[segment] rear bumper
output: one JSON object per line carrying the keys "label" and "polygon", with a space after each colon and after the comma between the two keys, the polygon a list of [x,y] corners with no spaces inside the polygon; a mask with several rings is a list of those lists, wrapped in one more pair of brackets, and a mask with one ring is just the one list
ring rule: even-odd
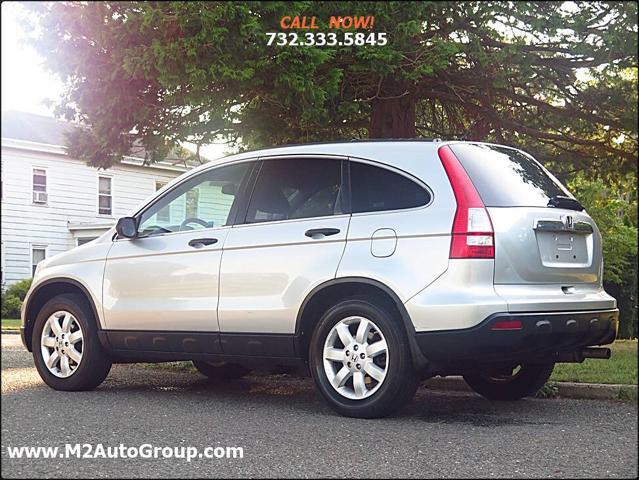
{"label": "rear bumper", "polygon": [[[474,327],[456,330],[419,332],[415,333],[417,343],[423,354],[429,361],[441,364],[461,362],[544,361],[555,359],[562,353],[574,352],[588,346],[609,344],[613,342],[617,334],[619,310],[615,309],[565,312],[501,313],[493,314]],[[521,321],[521,328],[516,330],[494,330],[495,323],[505,321]]]}
{"label": "rear bumper", "polygon": [[504,312],[513,313],[540,312],[574,312],[611,310],[617,307],[616,300],[605,292],[602,286],[596,283],[567,285],[558,283],[552,284],[524,284],[512,285],[494,284],[495,265],[493,259],[451,259],[445,273],[417,294],[405,302],[406,309],[417,332],[440,332],[446,330],[463,330],[476,327],[492,315]]}

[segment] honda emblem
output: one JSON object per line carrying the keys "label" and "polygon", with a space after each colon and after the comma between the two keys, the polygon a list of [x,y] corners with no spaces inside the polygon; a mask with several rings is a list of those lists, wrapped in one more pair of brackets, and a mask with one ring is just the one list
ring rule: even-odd
{"label": "honda emblem", "polygon": [[572,216],[568,215],[564,217],[564,224],[567,230],[571,230],[574,229],[574,221]]}

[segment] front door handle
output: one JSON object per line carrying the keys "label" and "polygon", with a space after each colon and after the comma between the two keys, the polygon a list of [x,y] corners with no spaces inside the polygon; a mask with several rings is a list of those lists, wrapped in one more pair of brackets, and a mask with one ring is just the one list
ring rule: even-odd
{"label": "front door handle", "polygon": [[314,239],[334,235],[340,233],[340,229],[332,228],[319,228],[317,229],[310,229],[305,232],[306,236]]}
{"label": "front door handle", "polygon": [[200,248],[208,245],[212,245],[218,242],[218,240],[214,238],[199,238],[197,239],[193,239],[189,241],[188,245],[195,248]]}

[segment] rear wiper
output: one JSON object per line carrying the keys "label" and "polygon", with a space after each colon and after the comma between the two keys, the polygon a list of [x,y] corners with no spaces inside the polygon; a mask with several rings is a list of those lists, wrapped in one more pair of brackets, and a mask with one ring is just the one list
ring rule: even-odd
{"label": "rear wiper", "polygon": [[585,210],[581,203],[577,200],[573,198],[565,196],[559,195],[555,195],[549,199],[548,206],[551,207],[581,211]]}

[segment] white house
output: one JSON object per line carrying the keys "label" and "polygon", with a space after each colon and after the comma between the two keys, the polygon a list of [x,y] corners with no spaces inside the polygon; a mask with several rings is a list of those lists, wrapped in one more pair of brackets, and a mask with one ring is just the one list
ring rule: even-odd
{"label": "white house", "polygon": [[87,242],[99,236],[115,223],[119,217],[128,213],[156,190],[187,169],[182,160],[170,160],[150,166],[143,166],[143,159],[127,156],[117,165],[107,170],[98,170],[64,154],[64,132],[73,127],[68,123],[42,116],[18,112],[2,112],[1,162],[1,245],[2,287],[32,276],[38,262],[45,258]]}

